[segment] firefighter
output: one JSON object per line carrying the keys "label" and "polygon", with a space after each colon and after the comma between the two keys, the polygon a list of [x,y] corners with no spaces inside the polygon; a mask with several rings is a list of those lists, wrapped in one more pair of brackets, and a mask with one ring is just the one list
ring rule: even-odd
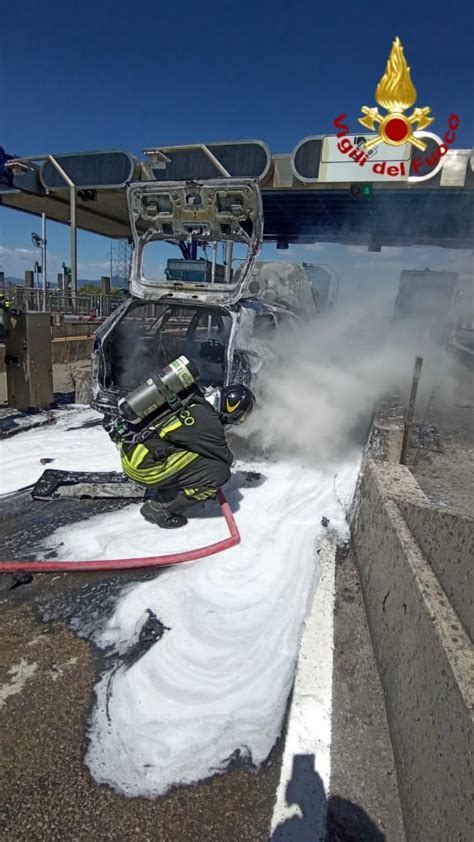
{"label": "firefighter", "polygon": [[182,406],[174,411],[167,407],[152,419],[148,418],[142,428],[130,438],[124,435],[115,438],[119,449],[123,470],[128,477],[145,489],[145,501],[140,510],[145,519],[163,528],[178,528],[188,523],[184,512],[193,505],[215,497],[219,488],[229,480],[231,474],[230,469],[233,457],[226,440],[224,425],[242,423],[249,415],[253,408],[255,400],[252,392],[243,385],[237,384],[222,389],[219,414],[211,405],[196,386],[192,387],[182,401]]}
{"label": "firefighter", "polygon": [[3,314],[5,313],[11,316],[16,317],[20,315],[22,311],[12,305],[14,305],[13,300],[9,298],[2,292],[0,292],[0,342],[4,342],[9,334],[9,325],[8,320]]}
{"label": "firefighter", "polygon": [[22,311],[14,306],[14,301],[6,296],[6,294],[0,292],[0,310],[4,312],[8,313],[14,316],[20,315]]}

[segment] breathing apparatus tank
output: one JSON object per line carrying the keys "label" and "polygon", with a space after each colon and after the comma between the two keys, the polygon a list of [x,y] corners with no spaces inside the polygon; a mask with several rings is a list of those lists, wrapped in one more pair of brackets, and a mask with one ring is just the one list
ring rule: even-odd
{"label": "breathing apparatus tank", "polygon": [[197,367],[184,356],[180,356],[164,368],[160,373],[149,378],[136,389],[118,401],[118,412],[129,424],[136,425],[168,403],[173,410],[178,408],[182,405],[180,394],[194,384],[199,374]]}

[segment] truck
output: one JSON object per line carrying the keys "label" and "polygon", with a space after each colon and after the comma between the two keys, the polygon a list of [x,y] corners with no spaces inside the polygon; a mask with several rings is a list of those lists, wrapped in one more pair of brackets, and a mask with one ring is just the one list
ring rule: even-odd
{"label": "truck", "polygon": [[404,322],[415,327],[423,335],[428,336],[438,344],[445,344],[451,331],[452,311],[458,279],[458,273],[446,271],[433,271],[428,268],[422,270],[403,270],[400,276],[398,292],[394,308],[394,323]]}

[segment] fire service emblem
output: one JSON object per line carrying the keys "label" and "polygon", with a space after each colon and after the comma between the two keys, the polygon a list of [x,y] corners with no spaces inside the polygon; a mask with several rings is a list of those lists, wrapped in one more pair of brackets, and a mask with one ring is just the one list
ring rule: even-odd
{"label": "fire service emblem", "polygon": [[420,138],[415,137],[413,133],[414,129],[420,131],[427,128],[435,119],[427,115],[431,114],[431,107],[415,108],[411,114],[407,116],[404,112],[415,104],[417,93],[410,76],[410,69],[407,64],[400,39],[396,37],[387,63],[386,70],[378,84],[375,93],[375,101],[388,112],[383,116],[376,107],[362,106],[361,111],[366,116],[359,118],[359,122],[366,128],[372,131],[378,131],[377,136],[365,142],[365,149],[369,150],[383,141],[392,146],[398,146],[408,142],[422,151],[426,150],[427,146]]}

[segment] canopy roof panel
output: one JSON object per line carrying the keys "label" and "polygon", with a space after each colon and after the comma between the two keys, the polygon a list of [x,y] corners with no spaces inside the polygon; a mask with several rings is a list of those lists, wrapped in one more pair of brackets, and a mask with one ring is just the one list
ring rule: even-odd
{"label": "canopy roof panel", "polygon": [[[132,181],[168,180],[179,176],[184,180],[214,178],[217,170],[221,177],[238,175],[258,178],[262,192],[265,242],[291,243],[334,242],[366,245],[376,250],[384,245],[435,245],[451,248],[474,248],[474,186],[473,157],[470,150],[450,150],[443,159],[435,175],[427,180],[414,182],[391,179],[373,181],[371,196],[357,195],[352,182],[323,180],[320,159],[324,146],[322,137],[300,141],[292,155],[272,155],[261,140],[158,148],[146,151],[147,159],[141,161],[128,153],[116,150],[33,156],[19,159],[12,171],[6,154],[0,164],[0,205],[38,215],[44,212],[49,219],[68,224],[70,219],[70,189],[51,162],[52,156],[76,187],[77,224],[79,228],[113,238],[128,238],[132,236],[126,200],[126,184]],[[305,165],[304,181],[297,176]],[[318,173],[311,182],[311,172]]]}

